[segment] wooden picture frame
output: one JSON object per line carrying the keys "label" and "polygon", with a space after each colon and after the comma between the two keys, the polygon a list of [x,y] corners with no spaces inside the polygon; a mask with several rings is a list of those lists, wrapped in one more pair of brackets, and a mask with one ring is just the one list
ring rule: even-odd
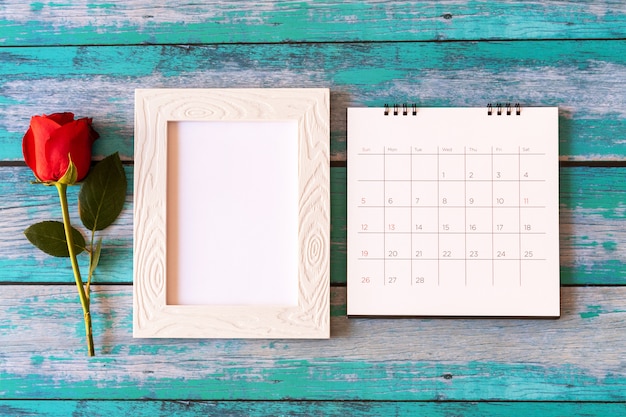
{"label": "wooden picture frame", "polygon": [[[329,268],[330,224],[329,155],[329,90],[321,88],[301,89],[140,89],[135,91],[133,337],[145,338],[330,338]],[[226,253],[240,253],[241,265],[246,263],[245,251],[239,246],[253,242],[255,248],[296,246],[293,251],[261,255],[260,275],[254,277],[254,283],[261,282],[271,289],[257,299],[232,299],[233,289],[244,274],[250,284],[249,270],[237,274],[239,262],[228,261],[217,277],[231,287],[206,291],[192,288],[190,301],[172,300],[171,288],[190,276],[201,275],[202,279],[188,278],[200,286],[218,280],[207,271],[223,257],[217,254],[212,262],[204,260],[183,274],[174,267],[205,257],[196,255],[188,256],[183,246],[202,249],[199,254],[212,252],[210,243],[230,239],[214,222],[200,226],[196,225],[217,216],[223,224],[241,223],[241,215],[255,219],[255,223],[266,223],[260,207],[274,202],[288,186],[277,185],[265,195],[257,193],[263,201],[238,202],[237,217],[228,213],[229,202],[220,201],[220,194],[210,194],[209,189],[227,190],[245,188],[246,174],[251,180],[283,162],[288,161],[264,182],[293,184],[294,194],[285,193],[268,213],[285,210],[289,225],[272,246],[273,228],[256,230],[248,236],[240,231]],[[239,179],[231,184],[229,177],[209,170],[213,165],[222,166]],[[191,206],[201,206],[196,222],[184,211]],[[193,298],[200,292],[218,296],[205,302]],[[283,286],[294,288],[276,299],[271,298]],[[177,162],[177,146],[186,147],[184,158]],[[190,243],[182,230],[189,230],[199,241]],[[293,149],[272,160],[273,150],[280,154],[282,148]],[[209,158],[216,144],[221,159]],[[228,210],[211,212],[217,201]],[[274,273],[284,263],[295,267]],[[210,151],[195,148],[203,148],[206,141],[210,142]],[[213,131],[213,136],[204,139],[206,131]],[[226,301],[221,303],[220,290]],[[253,132],[261,132],[258,140]],[[223,138],[233,134],[233,140]]]}

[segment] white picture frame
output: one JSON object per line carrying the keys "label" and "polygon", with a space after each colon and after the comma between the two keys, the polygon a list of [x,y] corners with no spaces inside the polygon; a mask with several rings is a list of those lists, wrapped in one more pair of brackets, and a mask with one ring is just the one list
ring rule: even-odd
{"label": "white picture frame", "polygon": [[[137,89],[135,95],[133,336],[139,338],[283,338],[330,338],[330,223],[329,90],[324,88],[296,89]],[[228,209],[219,211],[215,203],[229,188],[247,192],[246,178],[250,179],[256,200],[229,211],[229,202],[220,201]],[[206,253],[212,253],[210,242],[230,242],[225,253],[241,255],[221,263],[222,254],[194,264],[200,256],[187,253],[200,246]],[[259,229],[247,236],[246,229],[236,229],[236,240],[216,224],[243,223],[242,216],[260,223],[274,224],[270,230]],[[250,296],[232,297],[239,279],[246,283],[267,282],[271,290],[253,289]],[[265,252],[257,261],[249,261],[244,252],[250,252],[250,242],[254,248],[281,248],[279,253]],[[209,267],[224,263],[215,275],[221,277],[225,287],[203,287],[208,282],[215,282]],[[246,281],[250,269],[240,272],[237,265],[247,263],[262,272],[251,281]],[[270,188],[266,195],[257,191],[265,184]],[[221,159],[208,158],[214,149]],[[206,134],[211,148],[203,148]],[[216,165],[230,174],[220,175],[220,168],[211,170]],[[264,213],[260,206],[275,205]],[[185,296],[181,296],[183,287],[190,287]],[[199,294],[210,294],[207,299],[195,297]],[[195,206],[202,207],[200,211],[187,210]],[[284,231],[275,234],[276,224]],[[222,190],[212,195],[208,190]],[[220,221],[204,222],[216,218]]]}

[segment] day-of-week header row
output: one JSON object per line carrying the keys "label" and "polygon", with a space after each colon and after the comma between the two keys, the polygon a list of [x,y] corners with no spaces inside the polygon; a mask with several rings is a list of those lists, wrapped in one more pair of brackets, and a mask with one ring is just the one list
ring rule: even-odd
{"label": "day-of-week header row", "polygon": [[452,146],[426,147],[422,146],[404,147],[384,146],[368,147],[362,146],[359,153],[368,154],[421,154],[492,154],[497,153],[506,154],[511,153],[515,154],[532,153],[536,153],[541,151],[536,147],[524,146],[511,146],[507,147],[503,146]]}

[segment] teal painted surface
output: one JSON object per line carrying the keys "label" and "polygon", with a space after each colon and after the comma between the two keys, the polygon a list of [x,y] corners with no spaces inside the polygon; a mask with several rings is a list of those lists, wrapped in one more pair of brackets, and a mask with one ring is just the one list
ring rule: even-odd
{"label": "teal painted surface", "polygon": [[47,415],[49,417],[90,417],[112,415],[131,415],[135,417],[178,416],[260,417],[279,416],[301,416],[352,417],[379,416],[392,417],[409,416],[420,417],[424,416],[435,417],[481,417],[485,416],[498,417],[525,416],[560,417],[618,416],[626,413],[626,405],[622,403],[504,403],[491,402],[475,403],[470,402],[464,403],[455,402],[429,403],[386,402],[381,403],[346,401],[316,402],[287,401],[281,402],[270,401],[220,402],[170,401],[0,401],[0,414],[7,417]]}
{"label": "teal painted surface", "polygon": [[[0,282],[49,282],[72,283],[74,279],[72,273],[69,259],[48,256],[31,245],[22,233],[27,227],[37,222],[47,220],[62,220],[59,200],[54,188],[30,183],[36,179],[31,170],[25,167],[0,167],[0,188],[5,190],[0,202]],[[133,170],[128,165],[125,169],[128,181],[127,196],[124,213],[103,235],[102,256],[94,277],[95,282],[132,282],[132,212]],[[68,199],[72,223],[88,238],[88,233],[81,224],[78,214],[78,186],[68,187]],[[83,271],[87,269],[88,259],[86,253],[78,256]]]}
{"label": "teal painted surface", "polygon": [[[566,167],[560,169],[561,253],[561,282],[565,285],[583,285],[594,284],[609,285],[626,283],[626,185],[626,168]],[[59,219],[60,211],[54,190],[41,186],[30,184],[33,175],[27,167],[0,167],[0,193],[5,196],[0,201],[0,216],[11,221],[0,222],[0,282],[48,282],[71,283],[72,277],[67,259],[50,257],[36,250],[23,236],[22,231],[31,224],[41,220]],[[129,183],[126,206],[121,216],[107,232],[95,280],[101,283],[132,283],[132,190],[133,174],[132,167],[125,167]],[[333,167],[331,173],[331,281],[336,284],[346,284],[346,168]],[[75,201],[78,188],[70,187],[68,200]],[[74,223],[80,224],[77,215]]]}
{"label": "teal painted surface", "polygon": [[345,288],[331,290],[331,302],[336,308],[331,324],[332,339],[326,340],[254,340],[132,339],[130,286],[96,286],[92,306],[97,357],[85,359],[82,321],[74,289],[70,286],[5,286],[0,298],[0,315],[19,326],[0,330],[3,360],[0,364],[0,396],[5,399],[106,399],[251,400],[298,400],[477,401],[626,401],[626,310],[622,300],[626,298],[626,288],[569,288],[562,290],[562,318],[557,320],[346,319],[345,314]]}
{"label": "teal painted surface", "polygon": [[10,45],[48,45],[135,44],[285,42],[408,41],[423,41],[491,39],[590,39],[624,38],[626,34],[626,8],[619,0],[583,2],[565,1],[521,2],[448,1],[444,3],[428,1],[286,1],[240,2],[236,5],[220,1],[190,2],[164,1],[156,8],[147,7],[141,2],[114,1],[81,3],[67,2],[35,2],[30,4],[17,0],[8,0],[0,8],[0,42]]}
{"label": "teal painted surface", "polygon": [[346,160],[346,107],[410,101],[422,106],[482,106],[491,101],[518,101],[525,105],[556,105],[560,106],[560,160],[602,161],[624,165],[626,136],[626,4],[620,0],[596,1],[366,1],[159,2],[132,1],[30,2],[10,0],[0,3],[0,318],[0,415],[280,415],[577,416],[626,414],[626,327],[625,168],[567,167],[561,169],[561,257],[562,317],[558,320],[354,320],[345,318],[345,168],[332,168],[331,294],[332,337],[329,341],[171,340],[132,340],[132,197],[130,188],[126,210],[105,246],[98,282],[124,284],[97,286],[93,309],[99,357],[85,358],[81,312],[66,262],[41,255],[22,238],[21,231],[34,221],[55,215],[58,208],[52,195],[29,184],[29,171],[15,162],[21,160],[21,139],[31,115],[69,110],[93,118],[102,136],[95,148],[96,159],[120,150],[132,185],[134,87],[331,87],[332,160]]}
{"label": "teal painted surface", "polygon": [[519,102],[523,105],[555,105],[560,107],[560,154],[562,159],[613,160],[626,158],[626,95],[622,94],[626,71],[626,41],[521,41],[514,42],[390,43],[170,46],[13,48],[0,48],[0,160],[21,160],[21,139],[32,115],[60,111],[72,111],[95,118],[95,126],[102,136],[96,143],[95,152],[100,156],[119,151],[125,160],[133,159],[133,89],[143,87],[331,87],[331,151],[333,160],[345,160],[346,138],[346,106],[381,106],[386,103],[414,102],[421,106],[484,106],[489,102]]}

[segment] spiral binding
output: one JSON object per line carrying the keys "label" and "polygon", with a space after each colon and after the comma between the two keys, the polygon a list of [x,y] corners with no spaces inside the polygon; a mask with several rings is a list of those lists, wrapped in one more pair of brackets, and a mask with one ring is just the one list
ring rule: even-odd
{"label": "spiral binding", "polygon": [[[505,114],[509,116],[513,114],[513,107],[515,116],[521,116],[521,106],[518,102],[512,106],[510,102],[505,104],[497,103],[494,105],[492,103],[487,103],[487,114],[490,116],[494,115],[494,106],[495,106],[495,114],[499,116]],[[409,105],[405,103],[401,105],[397,104],[390,105],[388,104],[384,104],[384,115],[387,116],[392,113],[395,117],[401,114],[405,116],[409,115]],[[417,104],[411,104],[411,115],[416,116],[417,114]]]}
{"label": "spiral binding", "polygon": [[391,114],[391,113],[395,116],[401,115],[406,116],[410,114],[416,117],[417,113],[417,104],[411,104],[410,106],[411,110],[409,112],[409,104],[405,103],[401,105],[399,104],[388,105],[390,104],[384,104],[384,115],[387,116]]}
{"label": "spiral binding", "polygon": [[[508,116],[512,115],[512,107],[511,103],[507,103],[504,105],[500,104],[502,103],[498,103],[494,106],[496,107],[495,114],[499,116],[503,114],[503,106],[506,115]],[[517,116],[521,115],[521,106],[518,102],[514,105],[515,111],[515,115]],[[488,103],[487,108],[487,114],[490,116],[494,114],[493,105],[490,103]]]}

